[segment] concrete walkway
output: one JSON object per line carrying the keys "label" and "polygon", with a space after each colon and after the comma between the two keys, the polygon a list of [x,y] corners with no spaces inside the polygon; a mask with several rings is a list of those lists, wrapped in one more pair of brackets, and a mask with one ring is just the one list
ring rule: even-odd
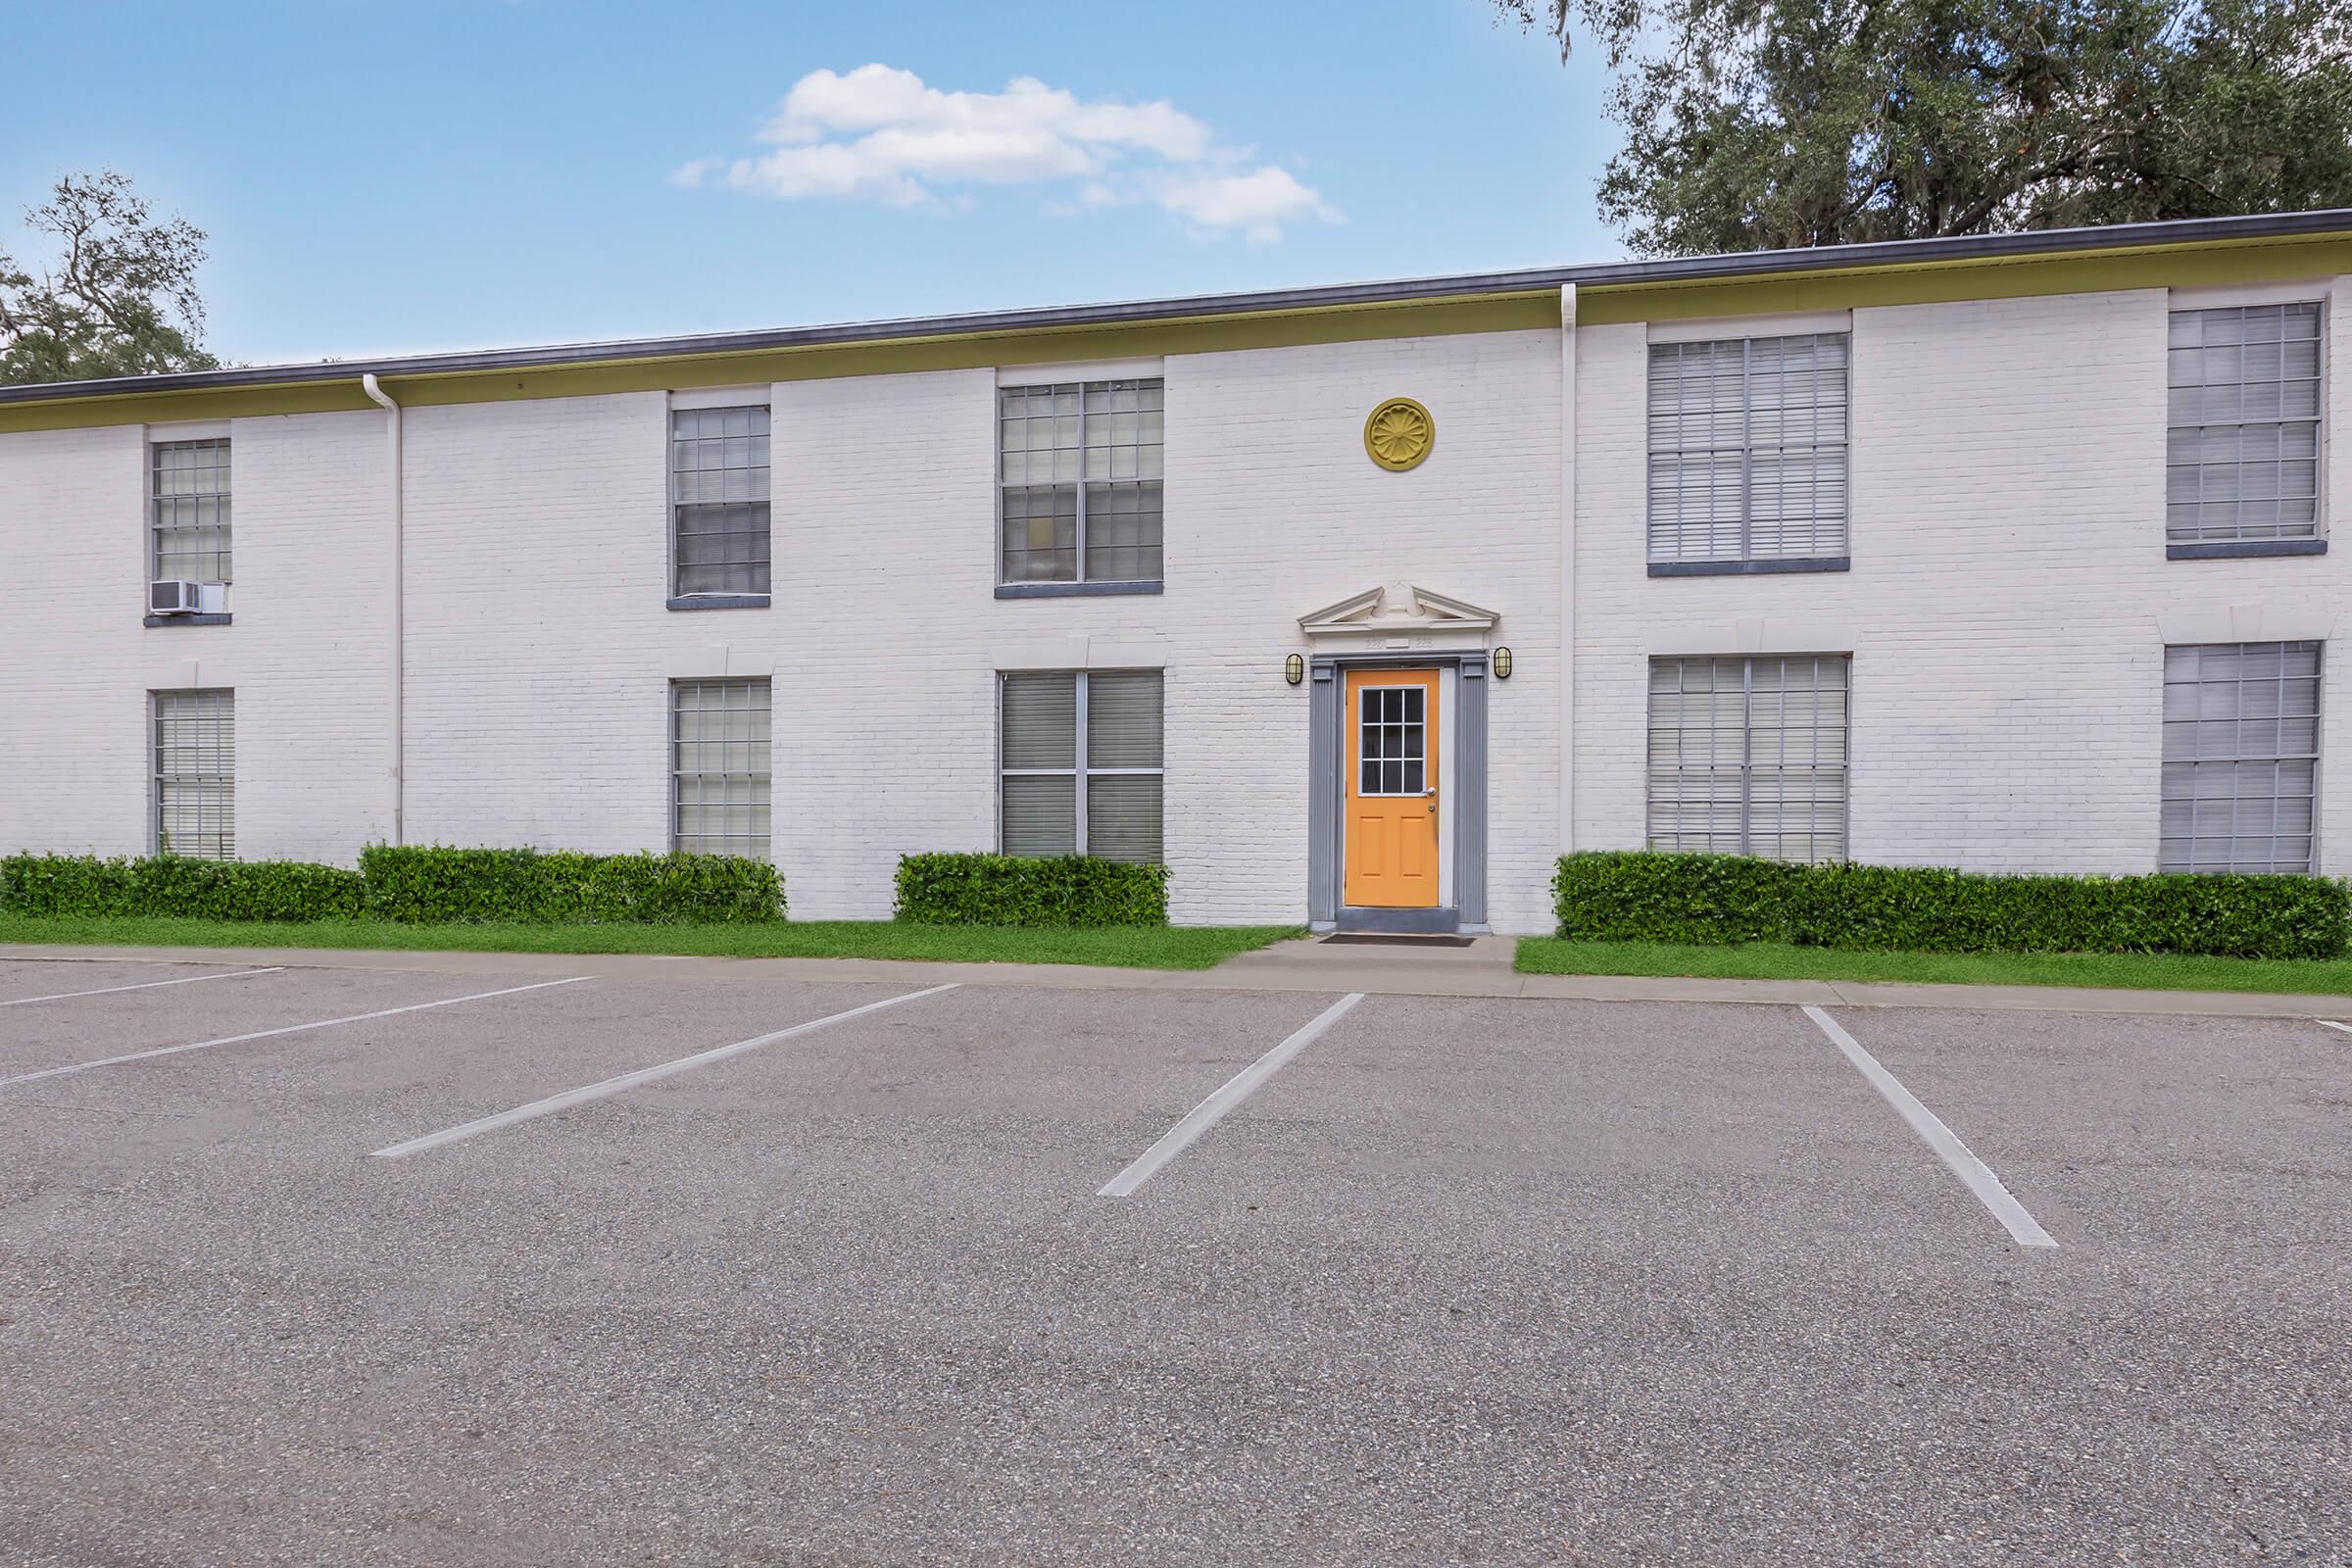
{"label": "concrete walkway", "polygon": [[1234,957],[1207,971],[1176,971],[1061,964],[964,963],[845,958],[764,958],[341,949],[199,948],[63,945],[0,945],[0,964],[10,960],[143,961],[485,974],[689,978],[766,974],[781,978],[919,985],[949,983],[1061,989],[1280,991],[1540,998],[1622,1002],[1692,1002],[2138,1014],[2352,1019],[2352,997],[2028,986],[1872,983],[1844,981],[1519,974],[1512,967],[1516,939],[1484,936],[1461,948],[1345,945],[1298,939]]}

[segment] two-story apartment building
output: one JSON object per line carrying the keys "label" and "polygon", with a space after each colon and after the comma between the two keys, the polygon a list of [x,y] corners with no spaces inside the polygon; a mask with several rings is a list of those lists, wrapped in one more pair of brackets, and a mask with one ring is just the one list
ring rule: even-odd
{"label": "two-story apartment building", "polygon": [[885,916],[900,853],[963,848],[1165,859],[1179,922],[1298,919],[1373,929],[1543,929],[1552,858],[1566,849],[1658,847],[2013,870],[2346,870],[2352,851],[2352,771],[2321,765],[2352,741],[2321,696],[2342,680],[2352,564],[2328,554],[2329,513],[2352,479],[2328,436],[2349,408],[2333,353],[2352,304],[2352,211],[1601,266],[1111,306],[0,389],[0,534],[8,555],[0,848],[351,860],[368,840],[752,853],[779,863],[797,915]]}

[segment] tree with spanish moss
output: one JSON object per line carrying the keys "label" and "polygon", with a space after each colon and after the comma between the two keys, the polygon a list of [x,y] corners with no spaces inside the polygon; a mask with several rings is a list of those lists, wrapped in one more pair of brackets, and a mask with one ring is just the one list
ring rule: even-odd
{"label": "tree with spanish moss", "polygon": [[1693,254],[2352,206],[2352,7],[2343,0],[1494,0],[1502,16],[1554,36],[1564,50],[1596,45],[1614,76],[1605,111],[1626,135],[1599,183],[1600,210],[1637,253]]}
{"label": "tree with spanish moss", "polygon": [[51,253],[29,269],[0,250],[0,384],[18,384],[216,368],[219,362],[201,345],[205,312],[194,278],[206,256],[204,232],[179,217],[157,220],[125,175],[107,170],[96,174],[71,173],[59,179],[47,203],[24,210],[25,225]]}

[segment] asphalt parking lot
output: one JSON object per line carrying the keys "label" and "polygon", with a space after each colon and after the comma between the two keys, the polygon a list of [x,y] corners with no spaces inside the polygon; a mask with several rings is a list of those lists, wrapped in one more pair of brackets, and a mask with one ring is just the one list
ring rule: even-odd
{"label": "asphalt parking lot", "polygon": [[770,975],[663,977],[0,960],[0,1561],[31,1564],[1165,1562],[2352,1563],[2352,1035],[2310,1020],[1235,992],[818,983]]}

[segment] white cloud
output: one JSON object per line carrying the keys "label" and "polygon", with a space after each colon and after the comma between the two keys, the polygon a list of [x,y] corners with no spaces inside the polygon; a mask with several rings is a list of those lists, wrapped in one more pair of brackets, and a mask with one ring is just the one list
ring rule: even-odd
{"label": "white cloud", "polygon": [[1163,206],[1198,224],[1210,229],[1240,229],[1255,242],[1279,240],[1282,223],[1311,217],[1336,221],[1339,217],[1312,188],[1304,185],[1283,169],[1267,165],[1246,173],[1182,179],[1171,184],[1160,194]]}
{"label": "white cloud", "polygon": [[843,74],[822,69],[800,78],[758,137],[766,150],[734,159],[695,159],[672,172],[671,182],[694,189],[712,182],[774,199],[831,198],[906,207],[970,205],[968,194],[943,200],[942,186],[1049,186],[1046,209],[1060,214],[1138,201],[1154,202],[1205,233],[1242,231],[1254,241],[1277,240],[1286,221],[1339,217],[1317,192],[1272,165],[1228,172],[1249,161],[1249,151],[1216,143],[1207,124],[1166,103],[1089,102],[1031,77],[1014,78],[1001,94],[942,91],[905,71],[871,63]]}

